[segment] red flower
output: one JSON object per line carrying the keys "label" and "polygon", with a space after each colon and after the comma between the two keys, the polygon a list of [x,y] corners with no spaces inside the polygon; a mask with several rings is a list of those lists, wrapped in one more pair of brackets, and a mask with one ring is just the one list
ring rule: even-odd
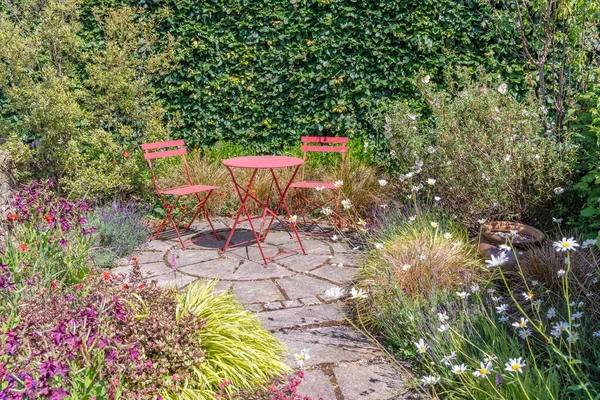
{"label": "red flower", "polygon": [[136,257],[132,257],[131,260],[131,261],[135,261],[138,259]]}
{"label": "red flower", "polygon": [[24,243],[20,245],[19,250],[22,252],[26,251],[28,249],[28,245]]}
{"label": "red flower", "polygon": [[11,221],[15,221],[18,217],[18,215],[16,214],[8,214],[8,220]]}
{"label": "red flower", "polygon": [[57,285],[56,281],[52,280],[54,281],[51,281],[50,285],[50,289],[53,290],[55,290]]}
{"label": "red flower", "polygon": [[220,193],[221,198],[223,195],[224,197],[224,193],[222,190]]}
{"label": "red flower", "polygon": [[103,271],[102,278],[105,282],[106,281],[110,280],[111,276],[111,274],[109,272],[105,271],[104,273]]}
{"label": "red flower", "polygon": [[140,286],[139,284],[137,288],[139,292],[140,291],[143,289],[144,289],[145,286],[143,284],[140,284]]}
{"label": "red flower", "polygon": [[123,155],[125,158],[129,157],[129,153],[126,149],[123,154]]}
{"label": "red flower", "polygon": [[44,216],[44,220],[45,219],[47,223],[52,223],[53,219],[50,215],[48,215],[48,214]]}
{"label": "red flower", "polygon": [[257,194],[255,193],[257,193],[255,189],[252,189],[252,194],[255,195]]}
{"label": "red flower", "polygon": [[228,218],[231,218],[232,216],[231,212],[230,214],[229,212],[227,215]]}
{"label": "red flower", "polygon": [[122,283],[122,288],[124,289],[128,289],[128,285],[124,283],[123,285]]}

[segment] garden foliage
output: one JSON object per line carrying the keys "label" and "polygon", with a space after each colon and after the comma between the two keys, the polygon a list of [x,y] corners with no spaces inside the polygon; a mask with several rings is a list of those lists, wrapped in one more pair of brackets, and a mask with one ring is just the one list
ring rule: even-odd
{"label": "garden foliage", "polygon": [[[176,134],[193,146],[213,143],[220,139],[232,140],[260,152],[267,152],[297,142],[302,134],[343,135],[372,132],[365,116],[383,99],[412,96],[415,92],[410,82],[413,72],[424,69],[434,77],[451,65],[482,66],[502,74],[511,83],[522,86],[525,76],[513,53],[507,53],[494,29],[489,2],[480,0],[404,1],[378,1],[356,2],[336,0],[299,1],[295,0],[222,0],[207,2],[192,0],[131,0],[129,4],[141,7],[162,18],[158,33],[179,38],[180,68],[154,80],[154,85],[170,116],[177,117],[181,125]],[[106,1],[88,0],[83,4],[88,8],[108,6]]]}
{"label": "garden foliage", "polygon": [[152,30],[152,22],[139,18],[136,10],[126,7],[95,11],[88,24],[93,20],[96,35],[92,38],[82,27],[81,2],[77,0],[52,1],[7,2],[0,10],[0,91],[4,100],[0,123],[0,135],[9,139],[6,145],[19,177],[30,174],[52,177],[64,191],[78,195],[112,195],[130,191],[139,184],[141,155],[134,153],[138,143],[167,137],[163,108],[153,97],[150,88],[150,77],[169,72],[172,53],[169,48],[156,49],[157,33]]}

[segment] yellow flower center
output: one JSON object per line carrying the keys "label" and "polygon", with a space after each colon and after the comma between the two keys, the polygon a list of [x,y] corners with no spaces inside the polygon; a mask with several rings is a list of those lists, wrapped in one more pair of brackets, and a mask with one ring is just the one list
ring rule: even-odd
{"label": "yellow flower center", "polygon": [[531,293],[529,293],[528,292],[527,297],[532,298],[534,295]]}
{"label": "yellow flower center", "polygon": [[511,368],[513,369],[511,370],[517,370],[521,367],[520,366],[519,364],[513,364]]}
{"label": "yellow flower center", "polygon": [[566,242],[564,243],[562,243],[562,247],[566,247],[564,248],[569,247],[570,247],[570,243]]}
{"label": "yellow flower center", "polygon": [[456,372],[460,374],[461,372],[462,374],[462,369],[461,368],[457,368]]}
{"label": "yellow flower center", "polygon": [[560,331],[564,331],[567,329],[563,326],[560,326],[559,329]]}
{"label": "yellow flower center", "polygon": [[489,371],[485,368],[482,369],[478,372],[482,375],[486,375],[488,372]]}
{"label": "yellow flower center", "polygon": [[304,356],[303,355],[299,355],[301,356],[298,356],[298,360],[300,361],[304,360]]}
{"label": "yellow flower center", "polygon": [[520,323],[519,324],[520,327],[525,327],[525,323],[522,322]]}
{"label": "yellow flower center", "polygon": [[423,352],[427,351],[426,350],[425,347],[420,347],[420,351]]}

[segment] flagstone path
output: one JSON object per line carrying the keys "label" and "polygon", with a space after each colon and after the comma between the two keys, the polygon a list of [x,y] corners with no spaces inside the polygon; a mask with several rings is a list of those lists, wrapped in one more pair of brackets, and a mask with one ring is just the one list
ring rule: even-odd
{"label": "flagstone path", "polygon": [[[166,232],[134,253],[143,273],[163,286],[176,286],[179,290],[195,280],[218,279],[217,290],[230,290],[249,311],[255,312],[269,330],[290,349],[286,361],[292,367],[296,366],[293,354],[307,348],[311,357],[306,364],[305,377],[299,392],[316,400],[354,400],[405,399],[407,395],[400,394],[404,380],[386,361],[380,351],[349,325],[339,311],[335,302],[328,301],[323,295],[326,289],[335,286],[348,288],[359,267],[357,256],[344,246],[325,238],[319,239],[314,236],[303,236],[303,242],[308,254],[290,254],[279,257],[265,269],[256,244],[229,249],[224,255],[218,254],[225,242],[208,234],[207,224],[198,222],[184,239],[191,239],[191,244],[183,251],[173,232]],[[262,248],[268,257],[296,248],[298,243],[287,232],[271,230]],[[233,241],[238,243],[249,239],[253,234],[242,225],[234,235]],[[214,222],[220,237],[229,234],[229,220]],[[132,263],[124,259],[113,273],[128,272]]]}

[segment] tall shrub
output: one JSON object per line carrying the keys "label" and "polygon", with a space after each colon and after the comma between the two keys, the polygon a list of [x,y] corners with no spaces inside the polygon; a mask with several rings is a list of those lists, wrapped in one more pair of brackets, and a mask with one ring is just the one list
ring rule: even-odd
{"label": "tall shrub", "polygon": [[0,127],[0,135],[9,138],[7,145],[18,172],[29,172],[54,178],[61,188],[78,195],[93,194],[103,195],[129,191],[136,183],[141,159],[136,152],[136,143],[158,139],[167,137],[163,107],[153,99],[149,83],[150,77],[161,75],[170,69],[171,51],[160,52],[156,46],[157,39],[151,22],[137,17],[137,10],[127,7],[94,12],[93,17],[97,33],[92,41],[81,28],[81,2],[77,0],[30,1],[15,3],[6,0],[0,11],[0,90],[5,101]]}

